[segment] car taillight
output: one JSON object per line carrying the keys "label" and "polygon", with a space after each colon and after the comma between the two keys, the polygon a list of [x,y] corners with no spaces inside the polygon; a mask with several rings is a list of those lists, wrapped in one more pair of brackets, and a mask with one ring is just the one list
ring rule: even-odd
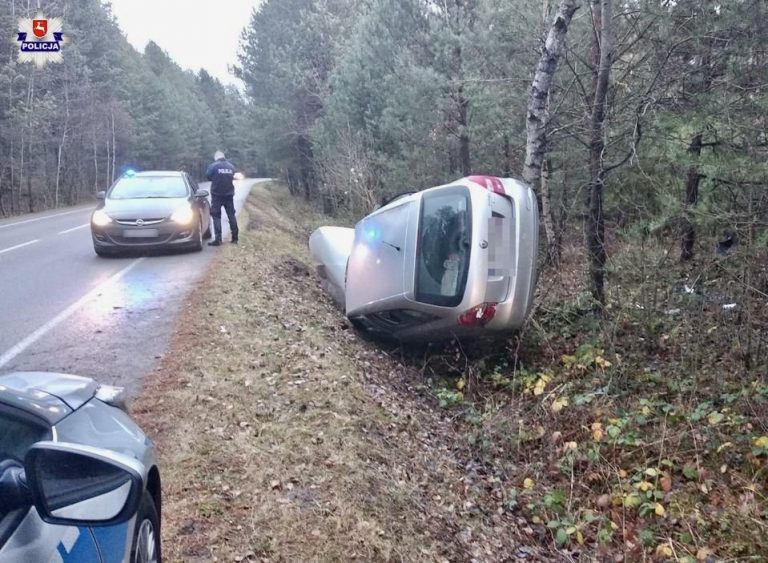
{"label": "car taillight", "polygon": [[457,320],[458,324],[465,327],[472,327],[483,326],[489,322],[495,317],[497,303],[483,303],[483,304],[473,307],[460,315]]}
{"label": "car taillight", "polygon": [[468,179],[493,192],[502,195],[506,195],[502,182],[498,177],[481,175],[476,175],[474,176],[469,176]]}

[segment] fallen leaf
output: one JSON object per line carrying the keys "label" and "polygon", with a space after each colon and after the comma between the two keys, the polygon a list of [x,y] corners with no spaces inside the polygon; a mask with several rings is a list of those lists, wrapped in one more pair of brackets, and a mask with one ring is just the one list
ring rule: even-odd
{"label": "fallen leaf", "polygon": [[630,508],[635,507],[639,505],[641,500],[639,496],[635,493],[630,493],[624,497],[623,503],[625,508]]}
{"label": "fallen leaf", "polygon": [[604,369],[612,366],[611,362],[607,360],[602,356],[597,356],[595,359],[595,364],[599,366]]}
{"label": "fallen leaf", "polygon": [[568,406],[569,402],[567,397],[560,397],[553,402],[551,407],[553,412],[559,412],[566,406]]}
{"label": "fallen leaf", "polygon": [[760,437],[753,440],[753,445],[758,448],[768,449],[768,436],[764,436],[766,435]]}
{"label": "fallen leaf", "polygon": [[707,418],[708,422],[711,426],[717,425],[719,423],[724,419],[724,415],[717,411],[713,411],[715,412],[710,413]]}
{"label": "fallen leaf", "polygon": [[530,478],[525,478],[523,482],[523,488],[527,490],[533,489],[534,485],[534,481]]}

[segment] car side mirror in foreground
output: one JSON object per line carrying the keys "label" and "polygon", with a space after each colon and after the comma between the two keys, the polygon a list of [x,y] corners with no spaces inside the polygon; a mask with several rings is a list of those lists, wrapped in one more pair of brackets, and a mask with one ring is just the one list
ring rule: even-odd
{"label": "car side mirror in foreground", "polygon": [[106,195],[106,191],[102,190],[103,191],[98,191],[95,196],[97,199],[101,200],[105,199]]}
{"label": "car side mirror in foreground", "polygon": [[33,502],[40,517],[48,523],[75,526],[111,526],[128,520],[138,511],[143,489],[143,465],[135,459],[103,449],[76,444],[53,442],[38,442],[31,447],[25,458],[25,474]]}
{"label": "car side mirror in foreground", "polygon": [[209,196],[209,192],[207,190],[203,189],[199,189],[195,194],[195,197],[200,198],[207,197]]}

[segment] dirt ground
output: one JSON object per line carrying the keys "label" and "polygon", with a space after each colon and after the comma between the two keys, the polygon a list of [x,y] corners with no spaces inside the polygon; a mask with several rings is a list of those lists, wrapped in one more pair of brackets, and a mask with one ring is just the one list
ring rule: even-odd
{"label": "dirt ground", "polygon": [[543,560],[551,557],[532,540],[526,521],[508,511],[500,481],[464,454],[450,414],[424,399],[422,373],[387,348],[361,340],[322,291],[311,270],[306,241],[312,228],[329,220],[291,199],[280,184],[256,186],[246,207],[248,231],[241,235],[241,245],[221,247],[207,278],[186,304],[170,351],[132,406],[132,412],[160,450],[163,482],[163,537],[165,558],[170,561],[486,561]]}

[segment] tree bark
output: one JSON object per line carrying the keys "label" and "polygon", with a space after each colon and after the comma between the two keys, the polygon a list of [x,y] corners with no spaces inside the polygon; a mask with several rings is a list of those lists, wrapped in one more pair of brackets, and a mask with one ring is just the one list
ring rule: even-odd
{"label": "tree bark", "polygon": [[59,204],[60,177],[61,173],[62,155],[63,148],[66,141],[67,131],[69,124],[69,108],[68,89],[65,83],[64,94],[65,92],[65,118],[60,142],[58,146],[57,157],[57,164],[56,173],[55,188],[54,207],[58,208]]}
{"label": "tree bark", "polygon": [[552,209],[550,190],[550,164],[547,158],[542,163],[540,182],[541,190],[541,210],[545,231],[547,235],[547,261],[554,266],[560,266],[562,240],[561,231],[556,220],[553,208]]}
{"label": "tree bark", "polygon": [[458,91],[458,118],[457,120],[459,132],[459,160],[461,171],[463,176],[468,176],[472,174],[470,148],[470,138],[468,132],[468,111],[469,101],[464,95],[461,86]]}
{"label": "tree bark", "polygon": [[112,153],[111,172],[111,176],[109,186],[115,179],[116,155],[116,139],[115,124],[114,107],[112,104],[110,108],[111,127]]}
{"label": "tree bark", "polygon": [[606,257],[603,209],[603,184],[604,180],[603,159],[604,144],[603,137],[603,126],[606,114],[609,78],[612,61],[613,40],[612,33],[612,0],[598,0],[595,4],[594,16],[595,28],[595,49],[593,49],[593,62],[597,70],[594,82],[594,92],[590,122],[589,168],[590,179],[588,190],[588,210],[586,218],[585,234],[589,263],[589,283],[592,296],[601,309],[605,304],[604,281]]}
{"label": "tree bark", "polygon": [[[542,215],[548,243],[548,260],[555,263],[559,262],[559,249],[556,242],[558,238],[554,229],[554,224],[549,203],[549,192],[545,198],[541,188],[548,189],[549,184],[541,184],[542,168],[547,146],[546,132],[549,120],[548,103],[549,95],[557,65],[573,15],[578,8],[577,0],[561,0],[554,20],[550,28],[538,62],[533,81],[529,92],[526,123],[527,142],[523,177],[539,194],[542,204]],[[546,204],[547,211],[543,211]]]}
{"label": "tree bark", "polygon": [[681,261],[686,261],[692,259],[695,253],[695,245],[696,235],[695,228],[691,219],[692,210],[698,202],[699,186],[702,177],[699,171],[697,162],[700,156],[702,148],[702,133],[697,133],[693,138],[688,148],[689,155],[690,153],[695,161],[690,165],[686,174],[685,189],[685,200],[683,218],[681,248]]}
{"label": "tree bark", "polygon": [[97,142],[96,137],[94,132],[93,145],[93,155],[94,171],[94,175],[93,194],[97,193],[99,190],[99,179],[98,175],[99,171],[98,166],[98,159]]}
{"label": "tree bark", "polygon": [[302,187],[304,199],[308,201],[311,200],[315,187],[314,158],[312,146],[312,142],[306,135],[299,135],[297,142],[297,146],[300,162],[300,180]]}

